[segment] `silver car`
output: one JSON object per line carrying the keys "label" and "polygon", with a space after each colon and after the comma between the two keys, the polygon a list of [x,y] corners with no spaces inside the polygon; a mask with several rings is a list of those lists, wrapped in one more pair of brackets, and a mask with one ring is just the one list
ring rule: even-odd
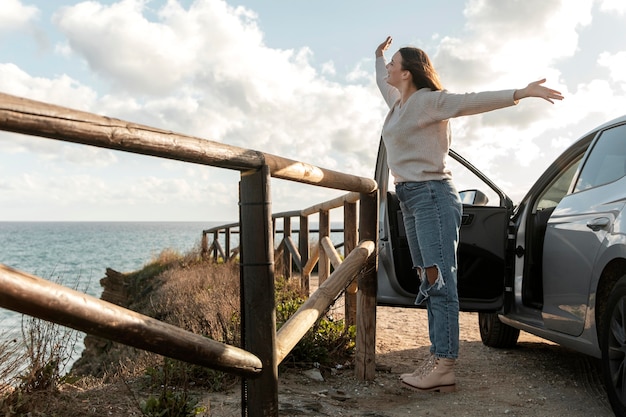
{"label": "silver car", "polygon": [[[461,311],[478,311],[481,338],[484,344],[493,347],[511,347],[516,345],[520,329],[577,351],[600,359],[608,397],[616,416],[626,416],[626,216],[623,211],[626,201],[626,115],[602,125],[583,136],[552,163],[517,206],[493,183],[468,162],[454,152],[450,152],[454,175],[464,205],[458,252],[458,287]],[[398,201],[389,180],[384,145],[380,146],[375,176],[381,188],[378,299],[380,305],[413,306],[419,283],[412,265]]]}

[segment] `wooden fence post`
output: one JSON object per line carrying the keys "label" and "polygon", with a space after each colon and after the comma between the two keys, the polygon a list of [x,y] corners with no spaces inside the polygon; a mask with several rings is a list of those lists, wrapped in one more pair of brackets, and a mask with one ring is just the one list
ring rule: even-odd
{"label": "wooden fence post", "polygon": [[309,220],[307,215],[301,215],[299,222],[299,252],[300,252],[302,268],[301,273],[301,287],[307,296],[310,294],[310,273],[305,272],[305,267],[309,260],[310,249],[309,242]]}
{"label": "wooden fence post", "polygon": [[[376,319],[377,275],[378,259],[376,250],[365,265],[363,272],[358,279],[357,306],[357,329],[356,340],[355,373],[358,380],[374,380],[376,367],[375,357],[376,343]],[[378,190],[369,194],[361,193],[360,202],[360,218],[359,222],[360,240],[370,240],[378,244]]]}
{"label": "wooden fence post", "polygon": [[[344,258],[348,256],[351,251],[356,247],[358,236],[357,213],[357,203],[344,202]],[[357,309],[356,304],[356,297],[358,286],[357,281],[353,280],[346,289],[344,299],[345,297],[345,307],[344,305],[345,318],[344,322],[346,327],[353,325],[356,325],[356,313]]]}
{"label": "wooden fence post", "polygon": [[202,235],[201,246],[201,255],[204,259],[207,255],[208,257],[208,240],[207,233],[203,231]]}
{"label": "wooden fence post", "polygon": [[[285,250],[284,254],[285,274],[285,279],[290,279],[292,275],[293,267],[293,256],[289,250]],[[285,242],[291,237],[292,228],[291,225],[291,218],[287,216],[283,218],[283,238]]]}
{"label": "wooden fence post", "polygon": [[330,260],[326,253],[321,245],[322,239],[325,237],[330,237],[330,219],[329,210],[325,209],[319,210],[319,222],[318,245],[319,249],[318,272],[318,287],[322,285],[325,280],[330,276]]}
{"label": "wooden fence post", "polygon": [[260,170],[242,172],[240,184],[240,247],[242,343],[244,349],[256,355],[261,360],[263,367],[259,377],[251,380],[242,379],[242,416],[258,417],[278,416],[278,369],[276,357],[276,331],[274,267],[274,254],[271,211],[270,176],[269,166],[263,166]]}
{"label": "wooden fence post", "polygon": [[213,246],[212,244],[213,250],[213,258],[216,263],[218,262],[219,254],[218,247],[216,243],[217,242],[219,242],[219,230],[213,233]]}
{"label": "wooden fence post", "polygon": [[225,263],[229,261],[231,256],[231,239],[230,241],[231,236],[231,232],[230,228],[226,227],[224,232],[225,234],[225,254],[226,258],[224,260]]}

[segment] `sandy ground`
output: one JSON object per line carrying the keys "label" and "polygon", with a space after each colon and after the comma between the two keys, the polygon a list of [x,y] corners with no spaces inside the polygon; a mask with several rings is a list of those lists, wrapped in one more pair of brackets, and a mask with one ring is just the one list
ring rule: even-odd
{"label": "sandy ground", "polygon": [[[456,369],[458,390],[453,393],[419,393],[403,387],[398,374],[413,370],[428,352],[426,312],[422,310],[379,307],[377,311],[377,371],[375,381],[357,381],[351,368],[323,373],[324,381],[316,381],[308,377],[300,370],[288,369],[279,376],[279,416],[357,416],[380,417],[412,416],[541,416],[594,417],[613,416],[604,392],[596,360],[523,332],[515,349],[500,350],[486,347],[480,342],[477,313],[462,313],[460,357]],[[211,408],[205,416],[241,416],[240,388],[236,387],[232,392],[208,395],[202,402]]]}

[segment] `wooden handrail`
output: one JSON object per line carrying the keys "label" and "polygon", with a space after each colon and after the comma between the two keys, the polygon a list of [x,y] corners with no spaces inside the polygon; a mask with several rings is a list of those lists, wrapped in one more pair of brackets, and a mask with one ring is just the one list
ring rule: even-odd
{"label": "wooden handrail", "polygon": [[341,190],[369,193],[377,189],[376,181],[370,178],[365,178],[326,169],[274,155],[154,128],[117,119],[6,94],[0,92],[0,129],[8,131],[112,149],[241,171],[261,169],[264,165],[268,166],[272,177]]}
{"label": "wooden handrail", "polygon": [[[359,201],[360,196],[358,192],[350,192],[334,199],[323,202],[312,206],[301,211],[301,215],[310,215],[315,214],[321,211],[328,211],[332,209],[342,207],[345,202],[353,203]],[[370,194],[367,191],[366,194]]]}
{"label": "wooden handrail", "polygon": [[244,376],[253,377],[262,371],[262,361],[250,352],[194,334],[177,327],[74,290],[0,264],[0,306],[62,325],[94,335],[191,363],[231,372]]}

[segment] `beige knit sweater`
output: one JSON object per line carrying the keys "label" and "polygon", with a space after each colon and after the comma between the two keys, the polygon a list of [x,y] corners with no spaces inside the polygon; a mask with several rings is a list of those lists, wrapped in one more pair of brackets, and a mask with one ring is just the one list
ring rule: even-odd
{"label": "beige knit sweater", "polygon": [[376,60],[376,78],[378,86],[390,109],[383,126],[382,135],[387,153],[387,161],[395,183],[450,179],[452,175],[445,163],[451,141],[449,118],[477,114],[511,106],[517,103],[513,98],[515,90],[509,90],[461,94],[452,94],[446,91],[433,91],[427,88],[421,89],[411,95],[401,107],[400,102],[400,92],[386,82],[387,73],[385,58],[379,56]]}

